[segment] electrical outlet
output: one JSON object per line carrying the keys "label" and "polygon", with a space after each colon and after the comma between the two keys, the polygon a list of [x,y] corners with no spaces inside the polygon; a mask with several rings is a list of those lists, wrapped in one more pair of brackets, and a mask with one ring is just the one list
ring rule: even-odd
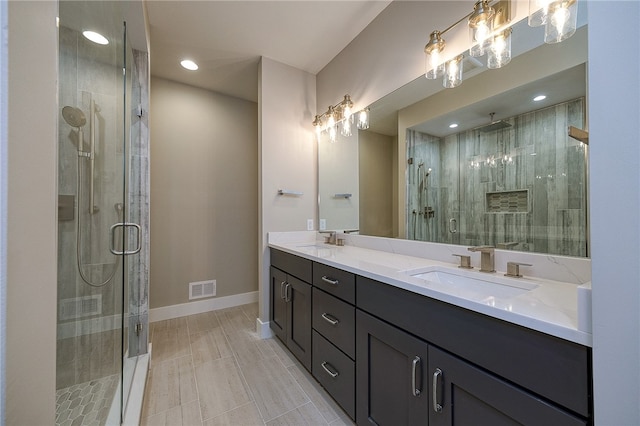
{"label": "electrical outlet", "polygon": [[314,223],[313,219],[307,219],[307,230],[309,231],[313,231],[314,227]]}
{"label": "electrical outlet", "polygon": [[320,219],[319,225],[319,229],[322,230],[326,230],[326,219]]}

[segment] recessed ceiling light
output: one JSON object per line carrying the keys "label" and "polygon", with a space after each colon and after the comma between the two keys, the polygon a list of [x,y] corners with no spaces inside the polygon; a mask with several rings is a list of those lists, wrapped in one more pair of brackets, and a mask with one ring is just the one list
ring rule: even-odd
{"label": "recessed ceiling light", "polygon": [[89,40],[98,44],[103,45],[107,45],[109,42],[107,38],[106,38],[102,35],[96,32],[87,30],[83,32],[83,36]]}
{"label": "recessed ceiling light", "polygon": [[449,128],[457,128],[458,126],[458,124],[457,123],[453,123],[449,125]]}
{"label": "recessed ceiling light", "polygon": [[190,60],[182,60],[181,63],[182,67],[183,67],[186,69],[194,71],[198,69],[198,66],[194,61]]}
{"label": "recessed ceiling light", "polygon": [[535,97],[534,96],[533,101],[538,102],[543,100],[546,99],[546,95],[539,95]]}

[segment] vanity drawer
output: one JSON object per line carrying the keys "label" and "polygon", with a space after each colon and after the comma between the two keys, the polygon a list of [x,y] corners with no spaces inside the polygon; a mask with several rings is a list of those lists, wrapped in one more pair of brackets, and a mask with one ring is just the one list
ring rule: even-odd
{"label": "vanity drawer", "polygon": [[350,357],[350,358],[355,359],[355,308],[352,306],[332,296],[317,288],[313,288],[313,312],[312,322],[313,328]]}
{"label": "vanity drawer", "polygon": [[297,256],[275,249],[270,249],[271,260],[271,265],[308,283],[311,283],[312,275],[312,261],[301,257]]}
{"label": "vanity drawer", "polygon": [[318,263],[314,263],[313,270],[313,285],[320,288],[328,293],[346,301],[347,303],[355,304],[355,275],[351,273],[334,268],[333,267]]}
{"label": "vanity drawer", "polygon": [[355,362],[348,357],[334,346],[317,332],[313,330],[313,351],[312,374],[325,389],[352,419],[355,419]]}

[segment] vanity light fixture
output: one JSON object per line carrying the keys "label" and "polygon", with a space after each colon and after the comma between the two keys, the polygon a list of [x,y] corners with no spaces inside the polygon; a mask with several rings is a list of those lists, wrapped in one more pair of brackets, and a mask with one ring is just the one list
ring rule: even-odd
{"label": "vanity light fixture", "polygon": [[182,67],[188,70],[193,71],[197,70],[199,68],[197,64],[194,61],[187,59],[183,60],[180,63]]}
{"label": "vanity light fixture", "polygon": [[463,67],[463,63],[462,63],[464,56],[460,55],[445,63],[445,68],[443,80],[443,86],[446,88],[454,88],[460,85],[462,81]]}
{"label": "vanity light fixture", "polygon": [[[490,0],[480,0],[475,3],[473,11],[442,31],[437,30],[430,33],[429,40],[424,48],[425,58],[425,78],[430,79],[436,79],[444,75],[443,85],[448,88],[456,87],[462,82],[462,67],[461,54],[445,63],[443,59],[443,52],[446,46],[443,35],[467,18],[471,42],[469,53],[470,57],[479,57],[487,53],[487,67],[491,69],[501,68],[509,63],[511,59],[511,6],[512,0],[499,0],[490,5]],[[568,38],[575,33],[577,24],[577,8],[578,0],[529,0],[529,13],[528,22],[530,26],[538,26],[545,25],[545,43],[558,43]]]}
{"label": "vanity light fixture", "polygon": [[[316,130],[318,138],[323,131],[328,131],[330,143],[337,141],[337,132],[339,126],[340,128],[340,134],[347,137],[352,136],[352,126],[354,122],[354,116],[358,115],[357,129],[368,129],[368,108],[356,113],[353,112],[353,104],[350,95],[346,94],[341,102],[335,105],[330,105],[325,113],[316,115],[312,123]],[[363,128],[363,116],[367,126]]]}
{"label": "vanity light fixture", "polygon": [[473,11],[442,31],[436,30],[431,33],[429,40],[424,49],[425,57],[425,75],[427,79],[436,79],[444,75],[443,86],[449,88],[457,87],[462,81],[462,62],[463,56],[459,55],[445,63],[442,58],[446,43],[442,36],[447,32],[465,20],[469,28],[472,45],[468,52],[471,57],[483,56],[489,50],[491,59],[491,67],[498,68],[507,64],[511,58],[511,32],[505,31],[510,21],[511,0],[500,0],[493,6],[489,5],[489,0],[480,0],[475,3]]}
{"label": "vanity light fixture", "polygon": [[368,107],[358,112],[358,117],[357,128],[361,130],[365,130],[369,128],[369,109]]}
{"label": "vanity light fixture", "polygon": [[109,43],[108,39],[101,34],[97,32],[88,30],[84,31],[83,32],[83,36],[89,40],[95,43],[102,45],[108,45]]}
{"label": "vanity light fixture", "polygon": [[508,64],[511,60],[511,40],[512,28],[507,28],[493,36],[488,50],[487,67],[490,69],[498,69]]}
{"label": "vanity light fixture", "polygon": [[570,37],[575,33],[577,24],[577,6],[578,0],[529,0],[529,15],[528,22],[531,27],[545,26],[545,43],[551,44],[560,42]]}
{"label": "vanity light fixture", "polygon": [[493,31],[494,23],[495,11],[489,4],[488,0],[482,0],[475,3],[474,8],[468,20],[468,24],[472,46],[469,52],[472,57],[476,57],[483,56],[487,47],[491,40],[491,35]]}

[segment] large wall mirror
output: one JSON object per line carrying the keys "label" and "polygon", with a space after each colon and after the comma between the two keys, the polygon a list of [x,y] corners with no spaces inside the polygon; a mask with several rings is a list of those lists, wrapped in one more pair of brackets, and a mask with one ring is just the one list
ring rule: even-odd
{"label": "large wall mirror", "polygon": [[[503,249],[585,257],[589,257],[588,206],[588,139],[571,137],[567,129],[587,130],[587,44],[586,11],[580,11],[577,33],[563,43],[544,45],[542,28],[530,28],[524,20],[513,26],[513,58],[510,64],[498,70],[489,70],[480,62],[465,57],[464,83],[456,89],[442,89],[440,82],[421,77],[370,105],[371,128],[332,144],[319,139],[319,216],[324,229],[357,230],[364,235],[392,237],[470,246],[487,244]],[[533,101],[537,95],[546,95],[545,100]],[[350,194],[349,198],[339,198],[340,193]]]}

